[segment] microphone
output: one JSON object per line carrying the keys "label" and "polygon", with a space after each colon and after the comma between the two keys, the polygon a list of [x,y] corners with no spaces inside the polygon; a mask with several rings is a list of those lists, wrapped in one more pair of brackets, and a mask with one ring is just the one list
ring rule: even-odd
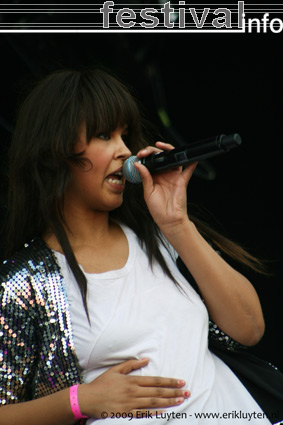
{"label": "microphone", "polygon": [[153,174],[159,173],[178,166],[184,166],[190,163],[209,158],[227,152],[241,144],[241,138],[239,134],[235,133],[236,134],[227,135],[223,134],[218,136],[199,141],[188,145],[176,148],[170,151],[156,153],[141,159],[136,156],[131,156],[124,162],[122,171],[125,178],[132,183],[141,183],[141,175],[135,167],[133,163],[138,162],[142,164]]}

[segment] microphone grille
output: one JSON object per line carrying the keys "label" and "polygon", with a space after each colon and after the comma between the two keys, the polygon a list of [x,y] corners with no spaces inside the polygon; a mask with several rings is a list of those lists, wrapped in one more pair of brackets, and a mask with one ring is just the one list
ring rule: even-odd
{"label": "microphone grille", "polygon": [[127,180],[132,183],[139,183],[142,181],[141,178],[140,174],[133,164],[139,160],[137,156],[131,156],[124,162],[122,171],[124,176],[126,179]]}

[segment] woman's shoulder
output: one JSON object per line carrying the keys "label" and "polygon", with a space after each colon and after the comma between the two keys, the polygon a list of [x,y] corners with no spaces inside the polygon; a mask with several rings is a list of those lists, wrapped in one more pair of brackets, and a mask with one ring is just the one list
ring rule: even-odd
{"label": "woman's shoulder", "polygon": [[54,262],[52,252],[41,238],[36,238],[29,242],[24,244],[24,246],[17,251],[10,257],[4,260],[0,266],[0,281],[5,281],[8,279],[15,278],[13,277],[18,276],[22,281],[26,275],[34,275],[40,269],[52,266]]}

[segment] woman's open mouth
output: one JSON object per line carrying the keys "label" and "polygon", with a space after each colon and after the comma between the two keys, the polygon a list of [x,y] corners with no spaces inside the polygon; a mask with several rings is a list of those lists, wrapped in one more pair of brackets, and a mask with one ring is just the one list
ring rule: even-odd
{"label": "woman's open mouth", "polygon": [[109,183],[113,183],[115,184],[122,185],[124,184],[124,180],[123,176],[122,171],[119,171],[119,172],[112,174],[111,174],[106,178]]}
{"label": "woman's open mouth", "polygon": [[123,191],[125,186],[125,178],[123,175],[122,171],[117,171],[116,173],[110,174],[106,177],[106,181],[116,190],[121,191]]}

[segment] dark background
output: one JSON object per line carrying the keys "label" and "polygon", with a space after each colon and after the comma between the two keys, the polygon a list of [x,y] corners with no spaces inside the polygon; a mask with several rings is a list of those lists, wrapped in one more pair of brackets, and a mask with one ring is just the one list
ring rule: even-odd
{"label": "dark background", "polygon": [[0,90],[1,96],[0,124],[2,209],[6,193],[7,150],[13,129],[18,102],[23,90],[27,90],[32,83],[55,69],[85,65],[102,65],[108,67],[135,89],[136,95],[144,105],[148,117],[168,137],[168,133],[159,119],[156,108],[161,105],[165,108],[174,128],[181,137],[169,137],[177,145],[224,133],[238,132],[242,137],[243,142],[241,147],[225,155],[209,160],[208,164],[217,174],[212,180],[204,179],[201,172],[202,163],[188,188],[189,199],[208,209],[221,225],[221,231],[246,247],[254,254],[269,261],[268,266],[273,276],[269,277],[252,274],[251,278],[259,294],[266,319],[266,333],[262,340],[253,350],[262,357],[272,362],[283,370],[283,320],[282,316],[283,296],[282,261],[282,174],[283,106],[282,55],[283,35],[267,34],[146,34],[120,33],[66,34],[7,34],[0,34],[1,74]]}

